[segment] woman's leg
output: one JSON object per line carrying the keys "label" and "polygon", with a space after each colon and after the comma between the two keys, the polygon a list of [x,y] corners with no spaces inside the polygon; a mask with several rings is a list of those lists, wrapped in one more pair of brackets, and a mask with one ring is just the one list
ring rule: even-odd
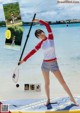
{"label": "woman's leg", "polygon": [[75,100],[69,88],[64,80],[64,78],[63,78],[61,73],[58,69],[58,71],[54,71],[53,73],[56,77],[60,83],[63,87],[66,92],[67,92],[70,97],[70,100],[76,105],[78,105]]}
{"label": "woman's leg", "polygon": [[47,98],[47,102],[46,104],[47,106],[50,102],[50,91],[49,87],[50,83],[49,75],[49,71],[43,71],[42,69],[43,78],[44,76],[45,86],[45,90]]}

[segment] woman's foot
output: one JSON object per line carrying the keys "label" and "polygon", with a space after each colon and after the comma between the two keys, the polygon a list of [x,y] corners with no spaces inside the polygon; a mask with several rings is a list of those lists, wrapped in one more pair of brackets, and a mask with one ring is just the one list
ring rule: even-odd
{"label": "woman's foot", "polygon": [[48,99],[45,105],[48,106],[50,103],[50,99]]}
{"label": "woman's foot", "polygon": [[70,98],[70,100],[75,104],[73,105],[79,106],[79,104],[73,99],[75,98]]}

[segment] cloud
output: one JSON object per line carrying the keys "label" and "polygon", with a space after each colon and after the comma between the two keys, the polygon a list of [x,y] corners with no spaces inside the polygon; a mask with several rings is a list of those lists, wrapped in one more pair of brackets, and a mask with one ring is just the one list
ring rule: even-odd
{"label": "cloud", "polygon": [[17,0],[2,0],[2,3],[5,4],[13,2],[17,2]]}
{"label": "cloud", "polygon": [[62,19],[75,19],[73,18],[77,19],[80,19],[80,14],[79,16],[80,8],[80,4],[76,5],[77,4],[71,4],[65,5],[63,4],[58,6],[57,4],[57,11],[55,11],[59,14],[57,14],[57,18],[61,20]]}
{"label": "cloud", "polygon": [[[51,21],[70,19],[80,19],[80,13],[79,15],[80,9],[80,4],[61,4],[57,3],[57,0],[43,0],[45,1],[41,0],[18,0],[18,1],[20,5],[20,9],[23,22],[24,21],[31,21],[32,18],[34,13],[37,13],[37,18],[38,18]],[[16,0],[1,0],[3,1],[6,3],[12,2],[16,2]],[[1,11],[0,9],[0,13],[3,13],[2,9]]]}
{"label": "cloud", "polygon": [[4,14],[3,10],[2,3],[0,3],[0,21],[4,20]]}
{"label": "cloud", "polygon": [[[28,20],[30,16],[30,14],[34,13],[35,11],[37,13],[37,17],[40,18],[44,19],[45,20],[49,20],[53,21],[67,19],[75,19],[73,18],[77,19],[80,19],[80,13],[79,15],[80,9],[80,4],[57,4],[56,0],[49,0],[51,1],[48,0],[43,2],[39,1],[41,2],[36,2],[34,6],[34,1],[33,4],[32,2],[33,6],[31,4],[31,0],[30,1],[30,3],[28,0],[28,4],[23,5],[22,7],[22,11],[24,15],[24,17],[23,17],[25,21]],[[27,16],[25,16],[26,13]],[[25,19],[26,17],[26,20]]]}
{"label": "cloud", "polygon": [[2,0],[0,0],[0,5],[2,2]]}

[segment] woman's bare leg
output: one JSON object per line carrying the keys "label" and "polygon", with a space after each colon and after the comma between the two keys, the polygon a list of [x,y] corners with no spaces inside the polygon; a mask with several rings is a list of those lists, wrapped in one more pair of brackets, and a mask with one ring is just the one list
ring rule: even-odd
{"label": "woman's bare leg", "polygon": [[70,97],[70,100],[76,105],[78,105],[75,100],[69,88],[64,80],[60,71],[56,71],[52,73],[56,76],[56,77],[60,83],[63,87],[66,92],[67,92]]}
{"label": "woman's bare leg", "polygon": [[50,91],[49,86],[50,84],[49,73],[48,71],[42,71],[43,77],[44,75],[45,86],[45,90],[47,98],[46,106],[47,105],[50,103]]}

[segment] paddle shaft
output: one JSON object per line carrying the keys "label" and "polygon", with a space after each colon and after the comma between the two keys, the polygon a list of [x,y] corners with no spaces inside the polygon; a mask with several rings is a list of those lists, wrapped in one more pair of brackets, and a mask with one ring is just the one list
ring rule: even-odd
{"label": "paddle shaft", "polygon": [[[21,61],[25,48],[28,41],[29,37],[33,24],[33,22],[32,22],[29,30],[27,36],[23,49],[20,57],[19,61]],[[34,20],[36,16],[36,13],[35,13],[32,20]]]}

